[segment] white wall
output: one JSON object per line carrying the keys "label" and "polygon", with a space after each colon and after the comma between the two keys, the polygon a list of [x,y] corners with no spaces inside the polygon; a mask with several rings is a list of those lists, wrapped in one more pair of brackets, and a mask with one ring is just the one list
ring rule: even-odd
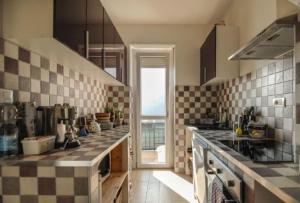
{"label": "white wall", "polygon": [[[0,19],[3,19],[3,0],[0,0]],[[3,20],[0,20],[0,36],[3,36]]]}
{"label": "white wall", "polygon": [[1,10],[3,17],[3,34],[4,38],[9,39],[21,39],[37,37],[53,37],[53,0],[45,0],[41,1],[35,0],[28,0],[24,1],[16,0],[3,0],[3,14]]}
{"label": "white wall", "polygon": [[116,25],[118,30],[124,41],[127,45],[134,44],[175,44],[176,58],[176,85],[200,85],[200,48],[209,30],[209,26],[197,25]]}

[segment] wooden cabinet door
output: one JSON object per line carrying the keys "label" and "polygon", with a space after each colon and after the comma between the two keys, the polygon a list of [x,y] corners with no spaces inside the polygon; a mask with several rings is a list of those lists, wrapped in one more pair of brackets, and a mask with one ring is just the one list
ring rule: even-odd
{"label": "wooden cabinet door", "polygon": [[121,76],[120,66],[119,59],[119,55],[116,51],[115,44],[115,39],[116,31],[114,26],[109,16],[105,10],[104,11],[104,36],[103,40],[104,44],[104,54],[103,52],[104,59],[103,57],[104,62],[103,69],[109,74],[113,77],[121,81],[122,77]]}
{"label": "wooden cabinet door", "polygon": [[104,29],[103,25],[104,21],[104,9],[100,1],[98,0],[87,0],[87,6],[88,10],[87,17],[87,28],[89,32],[88,57],[89,60],[101,68],[103,68],[103,49],[104,33]]}
{"label": "wooden cabinet door", "polygon": [[127,83],[127,74],[126,49],[125,45],[122,40],[121,37],[112,22],[109,16],[105,10],[104,11],[104,67],[103,67],[106,72],[107,72],[113,77],[125,84]]}
{"label": "wooden cabinet door", "polygon": [[207,41],[206,48],[206,54],[207,72],[207,81],[208,81],[216,77],[216,26],[211,32],[208,37],[206,41]]}
{"label": "wooden cabinet door", "polygon": [[85,56],[85,49],[84,51],[85,43],[86,19],[86,0],[54,0],[54,38],[66,45],[73,50],[79,53],[80,55]]}
{"label": "wooden cabinet door", "polygon": [[202,85],[206,83],[210,80],[216,77],[216,28],[214,28],[208,36],[202,46],[200,52],[200,85]]}
{"label": "wooden cabinet door", "polygon": [[205,79],[206,78],[205,71],[206,64],[205,57],[205,43],[204,43],[200,50],[200,85],[206,84],[204,83],[206,82]]}

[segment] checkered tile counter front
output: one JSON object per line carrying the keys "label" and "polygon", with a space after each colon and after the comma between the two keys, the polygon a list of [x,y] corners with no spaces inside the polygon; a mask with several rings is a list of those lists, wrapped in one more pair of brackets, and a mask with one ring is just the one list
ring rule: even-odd
{"label": "checkered tile counter front", "polygon": [[0,165],[13,165],[25,163],[31,163],[40,165],[63,166],[91,166],[105,156],[110,149],[115,146],[119,143],[129,135],[129,126],[122,126],[109,130],[103,131],[97,134],[92,134],[86,137],[80,138],[81,146],[76,148],[64,150],[54,150],[50,152],[46,152],[45,154],[39,155],[21,156],[13,158],[4,158],[0,159]]}
{"label": "checkered tile counter front", "polygon": [[212,152],[216,155],[232,170],[242,178],[244,182],[254,190],[254,181],[258,182],[269,190],[276,195],[285,202],[300,202],[300,177],[299,166],[295,164],[291,163],[275,164],[268,164],[254,163],[248,158],[241,155],[232,149],[222,144],[218,140],[227,138],[232,140],[232,135],[231,131],[198,130],[196,130],[197,135],[208,143]]}
{"label": "checkered tile counter front", "polygon": [[78,148],[64,151],[54,151],[45,155],[35,156],[20,157],[14,160],[2,159],[0,167],[0,203],[99,203],[100,190],[99,181],[98,164],[101,158],[119,143],[126,139],[129,133],[129,126],[122,126],[109,131],[105,131],[98,134],[91,135],[85,138],[81,138],[82,145]]}

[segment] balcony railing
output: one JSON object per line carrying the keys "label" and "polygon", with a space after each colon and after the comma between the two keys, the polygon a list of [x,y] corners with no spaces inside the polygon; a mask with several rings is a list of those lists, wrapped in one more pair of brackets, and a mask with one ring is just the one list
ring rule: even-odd
{"label": "balcony railing", "polygon": [[163,122],[156,122],[152,123],[144,122],[142,124],[142,150],[156,150],[158,146],[165,145],[165,123]]}

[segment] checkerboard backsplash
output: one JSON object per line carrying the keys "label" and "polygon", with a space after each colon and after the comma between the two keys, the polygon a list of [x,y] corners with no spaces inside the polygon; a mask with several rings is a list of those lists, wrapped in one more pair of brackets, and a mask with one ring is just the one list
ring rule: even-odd
{"label": "checkerboard backsplash", "polygon": [[[59,104],[68,103],[79,108],[79,114],[84,114],[104,111],[104,109],[107,104],[108,100],[116,102],[113,94],[108,95],[111,89],[115,90],[114,87],[105,86],[99,79],[94,79],[71,69],[69,67],[63,66],[36,53],[25,49],[15,44],[0,38],[0,89],[6,89],[13,90],[14,94],[14,101],[29,102],[36,102],[36,106],[51,106],[58,103]],[[128,92],[118,95],[118,101],[122,102],[125,111],[128,111],[129,105],[124,101],[127,101]]]}
{"label": "checkerboard backsplash", "polygon": [[130,87],[126,86],[110,86],[106,87],[108,99],[108,106],[115,107],[113,108],[118,109],[124,112],[124,122],[128,124],[131,116],[130,108],[131,98],[131,91]]}
{"label": "checkerboard backsplash", "polygon": [[184,172],[185,146],[185,124],[194,123],[200,123],[200,118],[204,118],[208,112],[217,112],[218,92],[218,86],[209,86],[205,87],[195,86],[176,86],[175,93],[175,155],[175,172]]}
{"label": "checkerboard backsplash", "polygon": [[[282,59],[271,61],[269,64],[259,68],[252,72],[240,77],[238,77],[219,85],[203,87],[197,86],[176,86],[175,111],[175,170],[178,172],[184,172],[185,146],[185,124],[194,123],[199,123],[201,118],[205,118],[207,112],[218,112],[218,107],[226,108],[232,121],[237,122],[240,114],[246,107],[255,106],[257,113],[262,121],[269,125],[269,133],[275,136],[276,140],[292,143],[295,132],[294,127],[295,113],[295,69],[293,59],[293,55],[289,54]],[[286,98],[286,107],[273,107],[273,99],[282,97]]]}
{"label": "checkerboard backsplash", "polygon": [[[256,106],[256,111],[262,121],[269,125],[269,135],[275,135],[276,140],[292,143],[294,131],[295,107],[294,97],[295,89],[295,68],[293,64],[293,56],[287,55],[282,59],[273,61],[267,65],[260,68],[255,71],[241,77],[236,78],[225,83],[220,86],[218,95],[219,105],[227,109],[231,117],[231,120],[237,122],[240,114],[245,107]],[[286,98],[286,107],[274,107],[273,102],[274,98]]]}

